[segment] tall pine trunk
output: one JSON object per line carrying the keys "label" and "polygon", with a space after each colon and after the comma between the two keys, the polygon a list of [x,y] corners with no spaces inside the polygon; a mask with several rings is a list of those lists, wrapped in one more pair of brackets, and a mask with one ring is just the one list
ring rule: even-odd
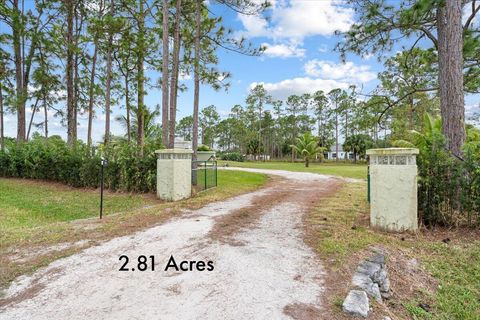
{"label": "tall pine trunk", "polygon": [[25,109],[25,105],[23,102],[24,98],[23,81],[22,55],[21,44],[21,13],[19,9],[19,5],[18,0],[14,0],[13,3],[14,14],[13,18],[12,33],[14,52],[15,68],[16,90],[16,100],[15,100],[17,115],[17,142],[21,142],[25,141],[26,129]]}
{"label": "tall pine trunk", "polygon": [[107,67],[106,71],[107,73],[106,82],[105,105],[105,129],[104,144],[107,145],[110,139],[110,126],[111,104],[111,93],[112,71],[112,45],[113,37],[111,33],[109,36],[107,54]]}
{"label": "tall pine trunk", "polygon": [[70,146],[74,145],[76,140],[75,133],[75,128],[76,124],[75,121],[74,88],[73,80],[74,72],[74,56],[73,29],[74,7],[73,0],[66,0],[67,18],[67,32],[66,36],[67,42],[67,62],[66,71],[67,93],[67,141]]}
{"label": "tall pine trunk", "polygon": [[46,97],[44,96],[43,104],[44,112],[44,130],[45,138],[48,138],[48,110],[46,101]]}
{"label": "tall pine trunk", "polygon": [[338,162],[339,154],[339,132],[338,128],[339,124],[338,121],[338,108],[336,104],[335,117],[335,134],[336,146],[335,151],[336,149],[336,154],[335,161]]}
{"label": "tall pine trunk", "polygon": [[76,8],[78,1],[75,5],[74,10],[75,25],[74,44],[75,51],[74,56],[74,75],[73,82],[74,88],[73,101],[74,99],[73,108],[73,133],[74,141],[78,140],[77,139],[77,126],[78,122],[77,119],[79,107],[80,91],[79,60],[80,58],[79,41],[82,29],[83,21],[83,17],[79,16],[79,12]]}
{"label": "tall pine trunk", "polygon": [[2,85],[0,82],[0,147],[3,152],[4,149],[4,113],[3,98]]}
{"label": "tall pine trunk", "polygon": [[145,31],[144,0],[140,0],[139,3],[138,31],[137,54],[137,122],[137,144],[139,148],[139,152],[140,156],[143,156],[144,142],[144,119],[145,115],[144,108],[144,66],[145,44]]}
{"label": "tall pine trunk", "polygon": [[87,140],[87,146],[89,150],[92,144],[92,134],[93,114],[94,94],[95,80],[96,70],[96,66],[98,51],[98,46],[95,40],[94,43],[94,53],[92,59],[92,67],[90,77],[89,97],[88,110],[88,117]]}
{"label": "tall pine trunk", "polygon": [[195,52],[194,61],[194,90],[193,113],[192,145],[193,153],[193,160],[197,160],[198,139],[199,105],[200,87],[200,83],[199,64],[200,54],[201,14],[201,0],[196,0],[196,5],[195,18],[196,24],[194,47]]}
{"label": "tall pine trunk", "polygon": [[173,51],[172,74],[170,88],[170,101],[169,124],[169,141],[168,148],[174,148],[175,135],[176,119],[177,88],[178,84],[179,61],[180,49],[180,27],[181,5],[182,0],[177,0],[176,5],[175,21],[174,34]]}
{"label": "tall pine trunk", "polygon": [[[348,137],[348,114],[346,109],[345,120],[345,141]],[[345,152],[345,160],[348,160],[348,152]]]}
{"label": "tall pine trunk", "polygon": [[[113,33],[111,29],[109,32],[107,50],[107,67],[106,71],[107,75],[106,82],[105,108],[105,129],[104,144],[107,145],[110,140],[110,130],[111,96],[112,69],[112,55],[113,37]],[[114,1],[111,1],[110,6],[110,15],[112,19],[114,15]]]}
{"label": "tall pine trunk", "polygon": [[164,146],[168,146],[168,133],[169,135],[168,127],[169,115],[168,117],[169,109],[169,47],[169,30],[168,17],[169,13],[168,9],[169,5],[169,0],[163,0],[163,25],[162,29],[163,35],[162,41],[163,45],[162,62],[162,142]]}
{"label": "tall pine trunk", "polygon": [[462,14],[462,0],[449,0],[442,3],[437,9],[438,54],[439,58],[439,71],[438,78],[441,113],[443,125],[442,130],[447,140],[447,148],[454,154],[458,156],[462,154],[461,148],[466,138],[464,123],[465,115],[463,84],[463,37]]}
{"label": "tall pine trunk", "polygon": [[125,77],[125,96],[126,116],[127,137],[128,144],[132,143],[131,142],[131,130],[130,111],[129,82],[129,74],[130,72],[128,68],[127,69]]}

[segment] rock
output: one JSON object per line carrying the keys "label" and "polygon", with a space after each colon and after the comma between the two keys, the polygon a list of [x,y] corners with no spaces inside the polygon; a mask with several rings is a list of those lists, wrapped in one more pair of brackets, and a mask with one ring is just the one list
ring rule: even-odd
{"label": "rock", "polygon": [[379,266],[383,266],[385,263],[385,254],[381,253],[378,253],[373,256],[367,259],[369,261],[381,265]]}
{"label": "rock", "polygon": [[368,297],[365,291],[359,290],[351,290],[344,301],[342,307],[343,311],[351,315],[356,316],[360,316],[365,318],[368,316],[369,308],[369,302]]}
{"label": "rock", "polygon": [[384,293],[388,293],[390,290],[390,283],[388,277],[387,271],[385,267],[384,267],[374,276],[373,281],[378,284],[381,292]]}
{"label": "rock", "polygon": [[364,261],[358,266],[357,271],[357,273],[362,273],[367,275],[372,278],[376,273],[380,271],[381,267],[381,265],[373,262],[368,261]]}
{"label": "rock", "polygon": [[361,289],[374,298],[377,302],[381,303],[383,302],[382,298],[390,299],[390,284],[387,271],[385,264],[385,255],[383,250],[378,249],[374,251],[374,255],[361,262],[358,266],[356,271],[353,276],[352,280],[352,284]]}
{"label": "rock", "polygon": [[392,320],[389,316],[385,316],[384,318],[383,316],[383,320]]}
{"label": "rock", "polygon": [[372,278],[371,278],[365,274],[359,273],[357,272],[353,277],[352,282],[354,285],[364,290],[378,301],[378,302],[382,302],[382,298],[380,290],[378,284],[373,282]]}

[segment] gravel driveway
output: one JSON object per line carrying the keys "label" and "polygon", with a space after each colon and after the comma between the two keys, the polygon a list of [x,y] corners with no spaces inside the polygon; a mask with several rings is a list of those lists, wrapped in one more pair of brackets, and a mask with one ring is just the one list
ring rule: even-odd
{"label": "gravel driveway", "polygon": [[[188,212],[164,224],[127,236],[114,239],[71,256],[54,262],[30,276],[17,279],[5,293],[0,311],[0,319],[230,319],[321,319],[321,307],[323,269],[321,263],[310,248],[303,241],[302,215],[319,199],[335,191],[342,184],[341,180],[316,174],[254,169],[240,170],[273,174],[279,177],[265,188],[223,201],[210,204],[198,210]],[[181,264],[192,271],[176,271],[172,265],[164,271],[172,255],[177,266],[184,260],[197,262]],[[137,258],[141,255],[146,256],[147,271],[138,271],[145,265],[139,265]],[[118,259],[122,254],[128,257],[127,271],[119,271],[124,261]],[[151,254],[153,257],[155,271],[151,270]],[[214,270],[207,271],[209,260]]]}

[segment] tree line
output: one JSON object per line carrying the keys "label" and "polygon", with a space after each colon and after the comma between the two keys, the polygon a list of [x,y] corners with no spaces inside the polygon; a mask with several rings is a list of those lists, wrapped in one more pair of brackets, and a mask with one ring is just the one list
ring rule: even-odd
{"label": "tree line", "polygon": [[[243,106],[233,106],[230,117],[221,121],[216,119],[213,106],[200,112],[200,84],[207,84],[217,89],[228,86],[229,72],[218,69],[218,48],[257,56],[263,49],[235,36],[202,0],[100,0],[95,2],[76,0],[37,0],[26,6],[25,1],[7,0],[0,3],[0,109],[1,141],[4,146],[3,116],[6,111],[17,114],[17,141],[21,143],[29,138],[32,127],[37,126],[48,136],[49,112],[60,118],[66,127],[68,143],[73,147],[77,140],[78,115],[88,116],[87,145],[92,146],[93,118],[100,112],[105,112],[104,145],[112,139],[110,129],[112,108],[125,108],[120,119],[125,126],[127,141],[138,146],[142,155],[146,137],[160,133],[163,146],[172,147],[177,129],[177,97],[186,88],[178,81],[182,75],[193,74],[194,82],[191,130],[193,149],[197,150],[199,134],[207,145],[215,140],[222,149],[268,153],[280,157],[291,152],[287,147],[297,136],[315,128],[321,146],[334,139],[362,134],[378,142],[380,133],[400,139],[421,125],[424,112],[442,116],[442,132],[446,138],[446,148],[457,157],[462,157],[462,147],[466,139],[464,93],[479,93],[480,37],[476,19],[480,6],[475,0],[424,0],[391,2],[383,0],[362,1],[352,0],[346,1],[356,12],[357,20],[348,31],[337,34],[341,39],[335,48],[345,60],[348,53],[381,55],[402,46],[395,55],[383,60],[385,69],[379,76],[380,84],[373,92],[363,93],[361,88],[292,96],[282,102],[273,101],[263,88],[254,88]],[[267,1],[239,0],[216,0],[215,4],[245,14],[261,14],[269,5]],[[148,108],[144,100],[147,90],[158,87],[162,89],[161,101],[156,109]],[[147,125],[161,113],[161,127]],[[33,123],[34,113],[44,113],[43,122]],[[26,119],[26,105],[32,109],[32,118]],[[149,70],[158,73],[158,79],[150,79]],[[184,126],[191,120],[181,119],[178,125]],[[327,111],[319,111],[327,104]]]}
{"label": "tree line", "polygon": [[[439,111],[438,99],[433,95],[425,93],[415,94],[414,104],[401,103],[396,108],[383,113],[387,105],[381,96],[375,95],[368,97],[359,93],[354,85],[347,89],[337,88],[327,92],[319,90],[311,94],[291,95],[285,100],[275,100],[261,84],[251,88],[244,105],[233,105],[227,117],[222,118],[214,105],[203,108],[200,113],[200,143],[224,152],[238,152],[242,154],[250,154],[255,156],[261,154],[274,158],[296,157],[294,145],[298,137],[306,133],[315,133],[318,147],[325,151],[332,149],[339,155],[339,147],[363,157],[366,147],[385,147],[393,140],[407,139],[412,130],[422,131],[425,114],[437,115]],[[181,118],[177,126],[177,135],[189,140],[193,137],[192,126],[193,120],[192,116]],[[379,75],[388,84],[391,80],[385,71]],[[410,112],[413,108],[417,109],[414,113]]]}
{"label": "tree line", "polygon": [[[203,0],[103,0],[95,1],[69,0],[36,0],[31,2],[8,0],[0,3],[0,88],[1,143],[4,147],[4,114],[10,112],[17,115],[17,143],[28,141],[33,126],[42,129],[46,138],[49,134],[49,114],[53,113],[67,127],[67,143],[73,147],[79,138],[77,132],[79,114],[88,117],[86,144],[92,147],[93,118],[101,112],[105,112],[104,144],[108,144],[112,137],[110,128],[112,108],[123,108],[121,119],[126,128],[126,137],[129,143],[135,143],[142,155],[146,136],[146,124],[157,111],[145,106],[145,95],[149,89],[158,87],[162,90],[161,109],[161,141],[164,146],[173,147],[175,132],[178,93],[185,89],[179,82],[180,76],[193,74],[194,80],[193,131],[198,129],[198,109],[201,84],[206,84],[218,89],[228,85],[229,73],[218,69],[217,48],[250,55],[258,55],[262,49],[254,47],[247,41],[233,37],[232,31],[224,26],[222,18],[211,13]],[[216,4],[244,14],[260,14],[269,4],[247,0],[216,0]],[[36,113],[44,113],[43,121],[36,123],[32,122]],[[157,73],[159,79],[152,79],[145,70]],[[26,119],[27,107],[32,109],[31,119]]]}

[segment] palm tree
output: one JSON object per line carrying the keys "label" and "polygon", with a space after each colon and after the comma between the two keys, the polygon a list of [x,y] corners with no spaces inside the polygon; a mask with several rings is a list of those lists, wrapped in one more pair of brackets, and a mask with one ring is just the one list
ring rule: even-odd
{"label": "palm tree", "polygon": [[442,127],[442,119],[439,117],[433,118],[430,114],[426,113],[424,115],[424,124],[422,132],[419,132],[415,130],[410,130],[411,137],[410,141],[404,140],[397,140],[392,142],[392,145],[396,147],[416,147],[423,151],[427,151],[435,149],[438,142],[443,140]]}
{"label": "palm tree", "polygon": [[317,138],[313,136],[310,132],[308,132],[297,138],[297,145],[291,145],[292,149],[296,151],[300,155],[304,158],[305,163],[305,167],[309,167],[309,162],[312,157],[319,153],[323,153],[326,149],[326,148],[318,146]]}
{"label": "palm tree", "polygon": [[[144,117],[143,121],[144,127],[143,131],[145,136],[145,139],[149,140],[153,140],[161,136],[160,127],[155,123],[155,119],[160,115],[160,107],[158,104],[155,109],[152,111],[145,107],[144,113]],[[137,138],[137,133],[138,123],[136,115],[137,108],[134,106],[130,106],[133,113],[134,117],[131,124],[131,133],[133,138]],[[126,128],[128,123],[126,118],[124,115],[120,115],[115,118],[122,126]]]}

